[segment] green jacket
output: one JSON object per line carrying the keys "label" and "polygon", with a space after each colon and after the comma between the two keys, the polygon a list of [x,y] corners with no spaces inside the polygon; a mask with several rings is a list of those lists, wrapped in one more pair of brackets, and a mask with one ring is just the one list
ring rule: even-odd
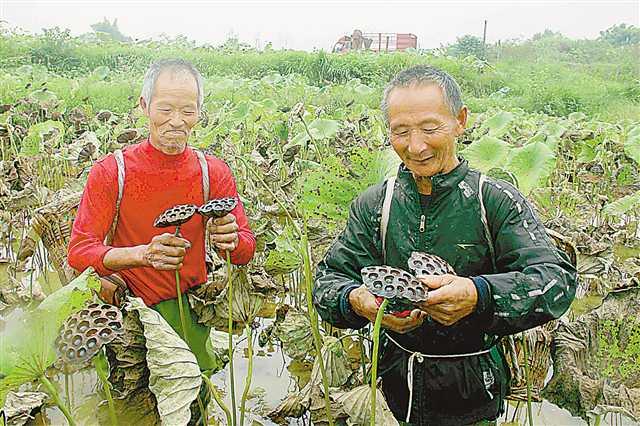
{"label": "green jacket", "polygon": [[[390,341],[388,335],[405,348],[425,354],[459,354],[490,348],[500,337],[538,326],[561,316],[568,308],[575,295],[576,272],[565,254],[556,249],[526,199],[512,185],[487,177],[481,193],[495,254],[492,260],[483,224],[478,193],[480,173],[469,168],[463,159],[458,167],[446,175],[437,175],[432,178],[432,193],[426,208],[422,205],[415,181],[409,170],[401,165],[396,182],[386,237],[387,265],[407,270],[407,260],[414,250],[438,255],[450,263],[458,275],[473,278],[476,285],[484,283],[485,290],[480,292],[477,311],[448,327],[428,320],[418,329],[403,335],[386,330],[381,340],[380,370],[388,403],[398,419],[404,420],[407,411],[408,395],[406,376],[409,354]],[[509,379],[503,354],[495,347],[487,354],[469,357],[437,359],[427,357],[414,370],[411,421],[420,424],[466,424],[494,418],[500,414]],[[332,245],[317,269],[313,294],[315,306],[322,318],[337,327],[359,329],[367,325],[369,321],[354,313],[348,302],[348,293],[361,284],[360,270],[366,266],[383,264],[380,223],[385,187],[383,183],[368,188],[352,203],[346,228]]]}

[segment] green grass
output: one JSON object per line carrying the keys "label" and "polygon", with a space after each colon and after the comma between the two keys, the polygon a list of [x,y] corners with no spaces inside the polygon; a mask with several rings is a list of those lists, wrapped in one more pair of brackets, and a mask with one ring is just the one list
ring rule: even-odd
{"label": "green grass", "polygon": [[[305,83],[321,87],[333,84],[344,84],[355,78],[375,89],[368,102],[373,106],[379,102],[382,87],[401,69],[418,64],[428,64],[444,69],[457,79],[463,90],[465,98],[475,112],[497,107],[505,109],[521,108],[528,112],[541,112],[562,117],[579,110],[592,117],[610,121],[637,116],[640,111],[640,71],[637,66],[638,47],[613,47],[601,41],[578,41],[555,37],[488,47],[489,65],[483,65],[472,57],[462,58],[418,52],[385,54],[380,55],[372,53],[329,54],[324,52],[268,51],[236,51],[208,46],[197,46],[184,40],[165,43],[158,42],[122,43],[111,41],[84,41],[53,30],[46,36],[17,35],[0,32],[0,69],[14,69],[24,64],[37,65],[56,75],[73,79],[84,78],[97,67],[107,67],[111,72],[108,82],[80,88],[68,86],[58,89],[73,93],[68,105],[78,105],[76,97],[98,98],[102,104],[98,107],[118,111],[124,104],[122,98],[131,94],[131,87],[139,87],[142,74],[148,65],[159,58],[180,57],[191,61],[210,81],[221,75],[257,79],[273,74],[302,76]],[[331,90],[331,96],[340,96],[340,91]]]}

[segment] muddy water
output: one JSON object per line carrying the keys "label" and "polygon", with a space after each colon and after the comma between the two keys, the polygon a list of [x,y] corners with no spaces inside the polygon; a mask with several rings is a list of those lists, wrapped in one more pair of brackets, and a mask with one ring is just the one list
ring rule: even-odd
{"label": "muddy water", "polygon": [[[281,351],[278,346],[260,348],[257,343],[257,337],[254,337],[254,359],[252,385],[245,424],[262,425],[275,425],[265,416],[290,392],[294,392],[298,389],[296,383],[307,379],[312,366],[294,362]],[[97,425],[95,412],[98,399],[96,395],[97,379],[93,370],[74,374],[71,396],[74,416],[80,425]],[[534,424],[539,426],[550,425],[583,425],[587,424],[584,420],[571,416],[569,412],[545,401],[533,404]],[[243,336],[235,336],[237,347],[234,356],[236,387],[236,398],[239,406],[245,378],[248,368],[248,360],[246,356],[247,343]],[[24,282],[34,280],[44,289],[47,294],[59,287],[56,273],[49,272],[40,275],[22,274],[17,277]],[[510,403],[499,423],[516,422],[508,424],[524,424],[526,409],[526,404],[518,404]],[[39,417],[37,424],[63,425],[67,422],[57,408],[48,408],[44,415]],[[228,388],[227,368],[212,376],[212,381],[224,395]],[[599,304],[601,298],[591,298],[575,304],[574,315],[591,309]],[[602,421],[601,425],[629,425],[634,424],[628,420],[617,421],[610,416]],[[209,409],[220,422],[224,425],[224,416],[213,401]],[[0,283],[7,285],[6,264],[0,266]],[[254,331],[254,336],[258,336],[261,330],[270,324],[271,319],[262,319],[258,329]],[[309,424],[309,419],[291,420],[290,425],[298,425]],[[57,380],[60,391],[64,394],[64,377],[60,376]],[[231,405],[227,394],[225,396],[227,406]],[[126,424],[126,419],[122,419],[122,424]]]}

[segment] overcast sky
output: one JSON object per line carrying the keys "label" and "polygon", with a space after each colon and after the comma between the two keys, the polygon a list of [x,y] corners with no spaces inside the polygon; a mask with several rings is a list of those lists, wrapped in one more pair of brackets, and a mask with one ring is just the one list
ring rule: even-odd
{"label": "overcast sky", "polygon": [[0,19],[8,22],[9,27],[17,27],[32,33],[39,33],[42,29],[57,26],[68,28],[76,35],[92,31],[89,25],[105,18],[118,19],[118,26],[124,34],[137,39],[156,37],[163,33],[173,36],[181,34],[201,43],[220,44],[231,34],[237,35],[242,41],[261,48],[270,40],[274,47],[310,50],[316,48],[329,50],[341,35],[350,34],[357,28],[365,32],[411,33],[418,35],[419,48],[432,48],[455,41],[456,37],[465,34],[482,35],[484,19],[488,21],[487,38],[489,42],[506,39],[527,38],[546,29],[557,30],[572,38],[596,38],[600,31],[619,23],[640,25],[640,1],[523,1],[519,0],[499,1],[341,1],[183,1],[143,0],[117,1],[28,1],[0,0]]}

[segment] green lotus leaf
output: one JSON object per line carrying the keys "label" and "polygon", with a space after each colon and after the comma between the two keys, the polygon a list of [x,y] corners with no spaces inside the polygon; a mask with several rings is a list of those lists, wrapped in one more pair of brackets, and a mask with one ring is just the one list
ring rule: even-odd
{"label": "green lotus leaf", "polygon": [[624,143],[624,148],[625,154],[635,161],[636,163],[640,165],[640,125],[639,125],[630,130]]}
{"label": "green lotus leaf", "polygon": [[359,83],[353,89],[356,94],[363,96],[367,96],[373,94],[376,90],[364,84],[360,83]]}
{"label": "green lotus leaf", "polygon": [[300,267],[301,263],[300,257],[297,253],[289,251],[285,251],[271,250],[265,262],[264,268],[267,273],[275,276],[289,273],[295,271]]}
{"label": "green lotus leaf", "polygon": [[46,142],[57,148],[63,139],[65,132],[65,128],[64,124],[58,121],[49,120],[44,122],[36,124],[30,127],[26,137],[22,140],[20,151],[20,155],[25,156],[33,156],[40,153],[42,145]]}
{"label": "green lotus leaf", "polygon": [[488,130],[488,135],[496,137],[500,137],[506,133],[509,129],[509,126],[514,119],[514,114],[510,112],[504,111],[500,111],[495,114],[486,120],[484,122],[481,127],[481,131]]}
{"label": "green lotus leaf", "polygon": [[556,122],[547,122],[543,127],[540,132],[546,135],[545,143],[552,151],[556,150],[558,143],[561,137],[566,131],[566,127]]}
{"label": "green lotus leaf", "polygon": [[568,115],[568,119],[572,121],[582,121],[586,119],[587,117],[587,115],[585,113],[581,112],[573,112]]}
{"label": "green lotus leaf", "polygon": [[317,119],[309,124],[309,131],[314,138],[321,139],[330,139],[334,137],[338,131],[340,124],[337,120],[321,119]]}
{"label": "green lotus leaf", "polygon": [[489,136],[485,136],[474,142],[460,153],[468,160],[470,165],[482,172],[486,173],[490,170],[497,167],[502,167],[506,161],[511,148],[508,143],[495,137]]}
{"label": "green lotus leaf", "polygon": [[52,91],[43,89],[38,90],[34,91],[28,96],[33,100],[43,106],[49,106],[53,105],[58,102],[58,98],[56,94]]}
{"label": "green lotus leaf", "polygon": [[506,169],[515,175],[520,186],[519,189],[524,195],[528,195],[536,187],[543,186],[553,170],[555,166],[556,157],[552,150],[544,143],[539,142],[532,144],[528,144],[522,147],[513,149],[509,160]]}
{"label": "green lotus leaf", "polygon": [[16,73],[21,76],[28,76],[32,75],[33,71],[33,66],[29,65],[23,65],[16,69]]}
{"label": "green lotus leaf", "polygon": [[283,148],[283,151],[287,151],[291,147],[299,145],[305,148],[307,144],[310,139],[309,140],[309,135],[304,131],[302,131],[294,136]]}
{"label": "green lotus leaf", "polygon": [[270,251],[265,262],[263,267],[266,272],[271,275],[278,275],[290,273],[298,269],[302,263],[302,259],[300,255],[300,249],[297,238],[294,235],[294,230],[290,227],[286,227],[275,239],[273,242],[276,246],[275,249]]}
{"label": "green lotus leaf", "polygon": [[6,321],[2,335],[2,351],[0,351],[0,404],[1,407],[6,393],[29,381],[36,380],[56,360],[56,352],[54,343],[60,328],[67,317],[85,307],[93,297],[93,290],[99,289],[99,282],[92,269],[88,268],[85,272],[66,285],[50,295],[33,311],[25,311],[17,310]]}
{"label": "green lotus leaf", "polygon": [[110,73],[110,69],[106,66],[100,66],[96,68],[92,71],[92,76],[99,80],[105,80],[109,74]]}
{"label": "green lotus leaf", "polygon": [[595,160],[597,153],[596,148],[599,142],[595,140],[589,140],[583,141],[580,145],[580,150],[578,154],[577,161],[581,163],[587,163]]}
{"label": "green lotus leaf", "polygon": [[604,206],[603,211],[606,215],[619,216],[624,214],[639,207],[640,207],[640,191],[637,191],[636,193],[623,197],[608,204]]}

